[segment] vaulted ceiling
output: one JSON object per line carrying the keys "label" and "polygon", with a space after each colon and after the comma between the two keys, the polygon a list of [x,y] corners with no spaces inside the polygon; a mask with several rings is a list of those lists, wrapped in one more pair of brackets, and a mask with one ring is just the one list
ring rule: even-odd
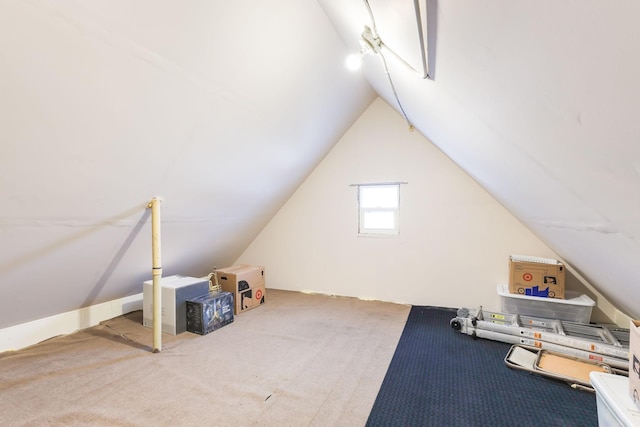
{"label": "vaulted ceiling", "polygon": [[[407,117],[408,122],[428,138],[564,259],[572,268],[628,314],[640,316],[640,295],[635,264],[640,257],[640,125],[640,86],[636,78],[640,73],[640,34],[635,23],[640,16],[640,5],[635,2],[512,2],[497,0],[485,2],[431,0],[396,2],[391,6],[381,0],[319,0],[348,46],[355,52],[364,26],[376,25],[379,38],[390,49],[382,49],[394,88],[385,76],[384,62],[379,55],[364,57],[363,73],[379,95]],[[416,26],[416,16],[409,13],[415,4],[422,15],[418,22],[427,23],[429,71],[432,78],[424,79],[410,57],[420,51],[420,41],[405,35]],[[417,70],[412,70],[393,54],[407,51],[405,57]]]}
{"label": "vaulted ceiling", "polygon": [[204,275],[213,268],[231,264],[373,99],[376,95],[360,74],[347,71],[342,60],[349,52],[317,1],[282,0],[275,3],[211,1],[199,2],[33,0],[0,2],[0,110],[1,118],[0,219],[0,328],[140,292],[142,282],[150,277],[149,211],[145,205],[154,195],[162,198],[162,258],[164,274]]}
{"label": "vaulted ceiling", "polygon": [[[208,268],[213,259],[222,265],[233,261],[370,103],[377,94],[472,177],[593,285],[631,316],[640,317],[640,297],[634,264],[640,257],[640,113],[639,4],[632,1],[607,2],[411,1],[394,2],[354,0],[279,0],[275,2],[46,0],[0,2],[0,154],[3,160],[0,170],[0,297],[0,328],[134,293],[149,275],[149,242],[138,235],[148,226],[147,200],[156,195],[163,197],[163,260],[166,275]],[[364,56],[360,72],[350,72],[343,66],[346,55],[360,50],[359,39],[365,25],[374,28],[384,44],[380,54]],[[422,54],[428,63],[428,79],[421,75]],[[421,46],[418,28],[425,31]]]}

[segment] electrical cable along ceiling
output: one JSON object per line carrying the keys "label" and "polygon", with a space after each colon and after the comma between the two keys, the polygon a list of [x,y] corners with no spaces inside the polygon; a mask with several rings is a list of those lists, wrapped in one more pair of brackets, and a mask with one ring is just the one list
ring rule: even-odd
{"label": "electrical cable along ceiling", "polygon": [[[482,187],[570,267],[577,286],[597,291],[625,315],[640,313],[640,295],[637,291],[637,260],[640,255],[640,235],[638,226],[640,191],[637,161],[640,157],[640,128],[637,124],[640,62],[635,54],[640,48],[637,25],[640,8],[637,2],[606,4],[599,2],[584,3],[578,8],[567,2],[540,4],[499,0],[488,2],[447,2],[404,0],[318,0],[348,48],[357,51],[360,38],[382,57],[381,61],[367,60],[362,73],[378,95]],[[581,73],[596,64],[597,73]]]}
{"label": "electrical cable along ceiling", "polygon": [[[637,264],[640,254],[640,106],[638,21],[640,2],[560,2],[438,2],[434,0],[279,0],[276,4],[256,3],[251,9],[239,2],[92,2],[35,0],[28,2],[0,2],[1,90],[3,100],[2,153],[6,163],[0,171],[0,195],[6,202],[1,214],[0,329],[134,294],[148,275],[148,244],[139,232],[148,224],[141,212],[150,196],[158,194],[164,199],[163,245],[165,274],[207,274],[211,262],[230,265],[242,252],[378,96],[400,115],[399,103],[409,123],[498,202],[581,277],[623,312],[640,317]],[[361,40],[381,53],[366,58],[361,74],[347,72],[341,62],[348,53],[361,52]],[[269,49],[256,49],[256,38],[268,40]],[[500,260],[509,254],[492,253],[492,236],[486,250]],[[69,275],[69,260],[83,259]],[[501,267],[491,263],[496,275]]]}
{"label": "electrical cable along ceiling", "polygon": [[410,131],[414,129],[413,124],[406,113],[396,89],[385,54],[389,53],[398,61],[424,79],[430,78],[428,49],[429,45],[427,11],[427,2],[419,0],[389,3],[379,0],[363,0],[370,20],[370,26],[365,24],[360,38],[361,54],[379,55],[384,67],[388,81],[399,109],[406,121]]}

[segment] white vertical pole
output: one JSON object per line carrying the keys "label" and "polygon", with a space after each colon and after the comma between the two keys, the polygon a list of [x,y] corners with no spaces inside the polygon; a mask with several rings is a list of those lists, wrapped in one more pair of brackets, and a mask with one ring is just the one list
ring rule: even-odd
{"label": "white vertical pole", "polygon": [[152,210],[152,259],[153,313],[153,352],[157,353],[161,351],[162,343],[162,313],[161,286],[162,273],[161,260],[161,240],[160,217],[160,200],[157,196],[150,201],[150,206]]}

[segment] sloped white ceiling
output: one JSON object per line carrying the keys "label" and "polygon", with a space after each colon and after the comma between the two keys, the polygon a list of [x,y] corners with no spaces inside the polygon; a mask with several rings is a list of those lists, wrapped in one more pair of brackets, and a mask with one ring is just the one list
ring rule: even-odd
{"label": "sloped white ceiling", "polygon": [[[400,112],[404,110],[410,123],[433,142],[560,255],[574,269],[629,315],[640,317],[640,297],[636,264],[640,256],[640,86],[636,80],[640,72],[640,33],[637,26],[640,4],[632,1],[613,2],[515,2],[496,0],[479,2],[419,1],[422,7],[429,6],[432,79],[423,79],[383,49],[400,103],[394,97],[380,57],[365,57],[362,71],[377,92]],[[364,25],[373,25],[363,0],[319,0],[351,50],[358,50],[357,39]],[[386,13],[381,0],[369,0],[374,16]],[[378,28],[381,41],[399,29],[389,26]]]}
{"label": "sloped white ceiling", "polygon": [[[639,97],[640,5],[633,1],[428,1],[430,79],[425,79],[388,54],[388,76],[379,57],[366,57],[361,73],[349,73],[342,65],[348,52],[359,50],[357,38],[370,19],[363,0],[280,0],[275,2],[181,1],[30,0],[0,2],[0,154],[3,161],[0,170],[0,328],[136,293],[150,276],[151,261],[148,199],[162,196],[164,274],[206,275],[210,268],[231,263],[378,93],[411,123],[541,238],[571,266],[628,314],[640,318],[640,302],[635,265],[640,255],[640,154]],[[415,52],[412,40],[395,36],[393,23],[406,22],[395,7],[371,0],[372,10],[388,25],[379,32],[399,52]],[[391,76],[402,110],[388,82]]]}
{"label": "sloped white ceiling", "polygon": [[151,241],[148,202],[153,196],[161,196],[163,274],[205,275],[215,267],[229,266],[375,96],[365,79],[343,68],[346,48],[316,0],[282,0],[277,2],[179,1],[110,1],[34,0],[0,2],[0,156],[3,162],[0,171],[0,313],[0,328],[140,292],[151,271]]}

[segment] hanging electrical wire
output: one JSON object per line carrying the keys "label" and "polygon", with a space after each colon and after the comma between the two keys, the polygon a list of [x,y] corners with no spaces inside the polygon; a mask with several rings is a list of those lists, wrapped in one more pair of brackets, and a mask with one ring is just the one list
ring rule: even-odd
{"label": "hanging electrical wire", "polygon": [[370,16],[371,21],[374,32],[376,35],[378,34],[375,20],[371,7],[368,0],[363,0],[367,8],[368,12]]}
{"label": "hanging electrical wire", "polygon": [[397,92],[392,78],[389,69],[386,59],[382,51],[381,47],[384,47],[411,69],[417,72],[417,71],[384,44],[378,35],[376,23],[374,15],[368,0],[363,0],[370,16],[372,27],[372,35],[376,45],[381,48],[376,49],[374,49],[375,53],[379,54],[382,60],[387,77],[395,99],[401,112],[409,127],[410,132],[414,130],[414,127],[408,117],[403,107]]}
{"label": "hanging electrical wire", "polygon": [[387,75],[389,83],[397,103],[401,111],[401,112],[407,123],[410,131],[414,131],[414,127],[408,117],[401,103],[391,76],[384,54],[380,51],[380,56],[384,65],[386,75]]}

